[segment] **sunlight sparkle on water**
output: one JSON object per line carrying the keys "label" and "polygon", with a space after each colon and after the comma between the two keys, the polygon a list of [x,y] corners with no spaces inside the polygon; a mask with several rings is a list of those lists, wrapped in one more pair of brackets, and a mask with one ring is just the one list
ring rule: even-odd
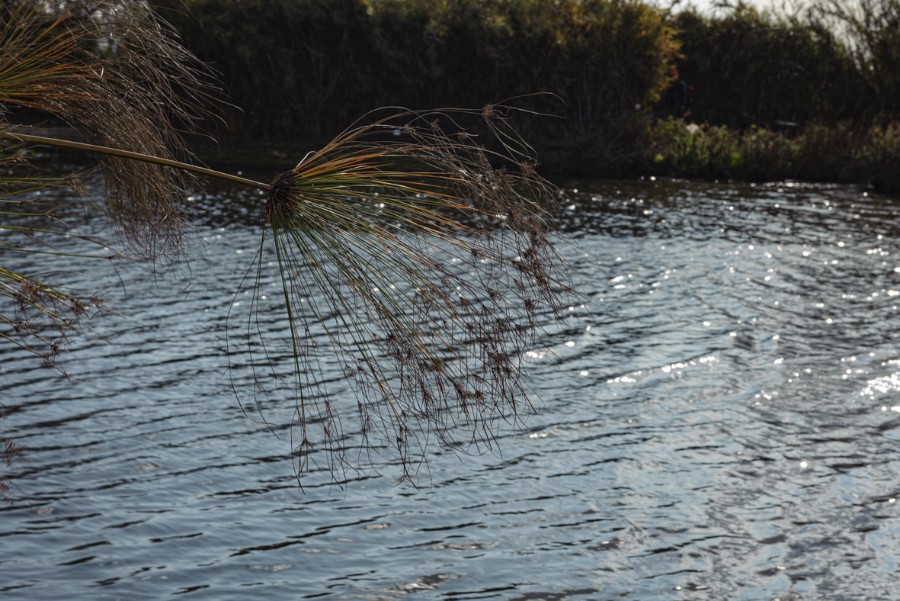
{"label": "sunlight sparkle on water", "polygon": [[[881,377],[868,381],[865,387],[860,393],[860,395],[872,398],[879,396],[900,393],[900,371],[886,376]],[[894,406],[890,408],[891,411],[900,412],[900,406]],[[885,411],[888,410],[884,408],[881,410]]]}
{"label": "sunlight sparkle on water", "polygon": [[[760,184],[756,187],[661,183],[652,187],[596,184],[562,220],[576,242],[563,245],[579,295],[592,300],[564,303],[559,313],[535,312],[536,326],[548,330],[517,355],[536,393],[535,410],[482,457],[435,447],[421,489],[396,483],[391,452],[336,488],[327,469],[312,470],[297,493],[290,440],[270,436],[232,400],[236,387],[260,398],[272,418],[289,427],[296,390],[276,373],[265,396],[249,363],[235,364],[227,378],[218,326],[230,308],[239,334],[249,324],[273,335],[271,351],[289,362],[281,281],[271,248],[256,259],[266,278],[236,295],[234,261],[259,249],[258,227],[196,224],[209,252],[209,268],[194,270],[193,294],[183,295],[180,286],[157,286],[143,269],[122,268],[103,282],[113,289],[120,278],[128,285],[129,311],[148,318],[143,328],[113,314],[91,324],[104,339],[122,338],[122,345],[80,343],[73,373],[88,394],[72,395],[72,382],[29,370],[0,374],[4,402],[16,408],[3,425],[22,435],[27,454],[6,469],[23,495],[4,508],[4,546],[16,551],[0,558],[0,590],[29,601],[56,601],[60,589],[73,601],[101,598],[135,597],[141,586],[158,598],[205,588],[200,596],[291,601],[297,597],[366,598],[417,593],[443,598],[497,594],[511,598],[691,599],[896,599],[898,533],[897,436],[900,419],[900,359],[896,325],[900,300],[900,246],[894,232],[900,208],[881,199],[863,202],[858,189]],[[350,371],[313,341],[335,322],[312,322],[303,350],[321,356],[319,376],[334,386],[336,407],[346,403],[346,449],[360,443]],[[376,288],[405,308],[415,282],[382,280]],[[297,299],[308,316],[321,314],[325,296],[312,290]],[[427,549],[431,568],[404,560]],[[775,186],[801,192],[775,196]]]}
{"label": "sunlight sparkle on water", "polygon": [[[621,376],[611,379],[607,380],[607,383],[611,384],[620,383],[634,383],[637,381],[635,378],[628,376]],[[635,372],[639,374],[641,372]]]}

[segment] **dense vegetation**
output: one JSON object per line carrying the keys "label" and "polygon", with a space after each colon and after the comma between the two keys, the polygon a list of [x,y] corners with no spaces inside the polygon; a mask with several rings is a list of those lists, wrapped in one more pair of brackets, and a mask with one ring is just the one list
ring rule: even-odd
{"label": "dense vegetation", "polygon": [[[547,92],[526,101],[531,109],[561,117],[526,120],[522,125],[549,169],[578,175],[615,176],[649,173],[726,177],[788,177],[858,181],[893,188],[900,149],[897,126],[900,92],[900,1],[873,0],[854,13],[844,2],[821,0],[797,14],[764,14],[742,5],[707,16],[693,11],[669,13],[636,0],[415,0],[156,0],[161,13],[174,24],[191,50],[221,73],[226,90],[238,107],[225,115],[224,148],[231,150],[253,143],[280,144],[290,152],[315,145],[376,106],[480,106],[510,97]],[[678,109],[675,122],[667,92],[677,67],[691,91],[689,112]]]}
{"label": "dense vegetation", "polygon": [[229,130],[236,138],[259,140],[259,136],[312,145],[331,136],[348,122],[379,106],[433,107],[438,106],[476,107],[516,96],[548,91],[555,95],[531,98],[529,107],[565,118],[528,120],[526,136],[574,168],[586,170],[597,164],[617,164],[634,151],[632,140],[643,130],[643,107],[654,104],[667,85],[667,66],[674,58],[678,46],[661,13],[639,3],[615,0],[510,0],[497,2],[430,0],[408,2],[401,0],[188,0],[186,10],[162,11],[176,26],[191,49],[220,72],[227,90],[244,112],[228,116]]}

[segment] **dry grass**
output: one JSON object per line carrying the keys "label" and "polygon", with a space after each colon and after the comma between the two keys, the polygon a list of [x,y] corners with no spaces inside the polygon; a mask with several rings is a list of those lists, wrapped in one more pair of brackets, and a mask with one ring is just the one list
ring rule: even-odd
{"label": "dry grass", "polygon": [[[515,421],[528,404],[527,377],[520,362],[524,353],[534,347],[542,325],[550,324],[569,294],[560,261],[550,241],[555,207],[561,200],[558,190],[535,173],[532,152],[506,123],[514,108],[498,105],[479,111],[398,112],[353,127],[273,181],[266,206],[268,226],[282,283],[283,304],[289,321],[294,395],[296,399],[295,449],[298,475],[307,471],[313,450],[327,449],[332,473],[367,462],[346,452],[354,447],[341,422],[347,400],[333,398],[328,392],[329,364],[341,366],[357,397],[356,408],[363,450],[383,449],[400,460],[406,478],[414,481],[429,438],[457,447],[490,445],[500,423]],[[253,304],[245,329],[259,386],[254,388],[254,401],[261,406],[269,395],[283,393],[273,351],[258,321],[260,305]],[[467,122],[493,132],[495,152],[487,150],[468,134]],[[259,252],[253,285],[266,280],[266,254]],[[310,332],[324,328],[324,340],[311,339]]]}
{"label": "dry grass", "polygon": [[[169,158],[189,156],[180,132],[207,113],[203,107],[209,90],[205,73],[157,18],[141,3],[124,3],[106,0],[54,4],[36,0],[11,0],[0,8],[0,138],[4,138],[0,150],[0,230],[14,235],[4,237],[4,252],[51,252],[54,238],[70,235],[69,226],[48,214],[33,215],[30,200],[33,190],[64,185],[63,181],[34,178],[25,164],[27,146],[14,140],[17,133],[28,131],[7,121],[10,111],[18,108],[64,122],[89,142]],[[191,180],[189,172],[161,165],[109,155],[98,159],[106,184],[106,208],[132,258],[152,259],[161,255],[178,256],[182,248],[184,225],[177,206]],[[7,301],[0,310],[0,338],[52,360],[83,318],[99,309],[98,299],[82,297],[59,288],[42,276],[18,273],[3,266],[0,270],[0,296]],[[17,225],[22,220],[42,220],[42,225],[24,227]],[[101,241],[86,240],[89,246],[106,247]],[[97,250],[95,256],[109,257],[111,253]]]}
{"label": "dry grass", "polygon": [[[89,3],[68,3],[62,12],[47,11],[43,2],[21,0],[4,5],[5,24],[0,32],[0,107],[27,107],[61,120],[76,130],[87,142],[167,158],[182,158],[191,156],[181,138],[181,130],[208,114],[204,107],[210,90],[207,77],[167,29],[143,4],[101,0]],[[177,204],[190,180],[184,172],[153,164],[108,157],[99,159],[107,187],[107,210],[135,255],[150,259],[162,254],[176,254],[181,250],[183,225]],[[8,130],[11,125],[0,123],[0,128]]]}
{"label": "dry grass", "polygon": [[[0,122],[0,141],[65,146],[97,154],[106,179],[106,209],[139,259],[180,252],[184,228],[177,206],[192,172],[237,181],[266,190],[265,224],[258,254],[245,282],[255,288],[249,314],[241,326],[253,380],[248,388],[234,390],[243,404],[251,397],[261,410],[267,398],[296,400],[294,427],[297,476],[307,471],[313,450],[325,449],[333,473],[363,464],[366,452],[392,449],[409,480],[416,481],[417,467],[432,437],[455,448],[491,446],[499,424],[516,421],[529,404],[528,381],[521,359],[559,312],[570,291],[551,239],[559,190],[537,174],[534,153],[511,126],[511,117],[529,112],[504,103],[478,110],[394,111],[370,115],[266,185],[176,161],[187,153],[178,131],[203,114],[206,99],[205,74],[143,3],[65,3],[65,13],[51,14],[44,2],[21,0],[0,8],[6,24],[0,31],[0,107],[24,107],[58,118],[75,128],[93,146],[30,136]],[[97,299],[77,298],[35,277],[0,269],[0,292],[14,307],[0,319],[4,339],[52,358],[80,318],[98,307]],[[29,237],[13,223],[27,208],[20,193],[49,183],[7,176],[2,229]],[[260,285],[270,274],[280,284],[286,337],[263,327]],[[350,411],[358,420],[361,438],[357,460],[351,457],[342,419]],[[354,389],[356,402],[334,394],[344,384]],[[67,234],[64,223],[42,229],[42,235]],[[47,249],[8,245],[5,250],[44,253]],[[15,149],[7,146],[4,156],[15,162]],[[32,215],[54,225],[52,215]],[[268,257],[273,255],[275,268],[269,275]]]}

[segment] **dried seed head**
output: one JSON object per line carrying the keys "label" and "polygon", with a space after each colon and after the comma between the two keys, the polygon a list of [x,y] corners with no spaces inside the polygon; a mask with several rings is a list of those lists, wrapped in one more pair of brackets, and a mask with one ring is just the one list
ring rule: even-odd
{"label": "dried seed head", "polygon": [[268,224],[275,226],[281,226],[289,219],[293,212],[292,207],[298,200],[297,195],[295,179],[292,172],[286,172],[278,175],[272,182],[270,190],[267,196],[266,209],[266,219]]}
{"label": "dried seed head", "polygon": [[[517,140],[504,119],[491,129],[502,134],[495,150],[474,145],[461,122],[510,115],[511,108],[497,104],[488,111],[402,112],[357,125],[273,180],[266,206],[268,224],[289,315],[295,323],[289,327],[299,439],[319,450],[334,449],[341,457],[328,465],[362,467],[345,456],[354,436],[368,449],[392,449],[408,478],[414,478],[430,437],[459,449],[461,439],[480,448],[490,447],[499,424],[516,421],[529,404],[528,381],[520,359],[550,323],[539,321],[539,306],[557,314],[568,293],[561,266],[549,240],[559,191],[534,172],[505,168],[520,164],[521,156],[506,151],[502,141]],[[267,360],[277,354],[261,326],[244,327],[251,348],[265,348],[265,358],[252,366],[264,395],[283,395],[278,371]],[[341,407],[330,403],[334,373],[340,373],[356,395],[360,429],[355,435],[341,429]],[[262,282],[267,262],[259,255],[256,282]],[[319,337],[329,341],[313,352],[309,340]],[[317,454],[308,452],[298,466],[301,472]]]}
{"label": "dried seed head", "polygon": [[[209,114],[206,107],[212,89],[207,71],[183,48],[166,25],[155,16],[146,3],[111,0],[60,3],[58,7],[39,0],[19,0],[3,6],[4,25],[0,25],[0,73],[0,105],[24,106],[55,116],[74,128],[89,143],[171,159],[191,156],[181,137],[181,131],[193,129],[198,121]],[[99,160],[106,180],[107,211],[135,255],[149,258],[179,252],[184,228],[178,204],[192,180],[182,172],[156,165],[110,157]],[[115,40],[107,49],[97,48],[97,40]]]}

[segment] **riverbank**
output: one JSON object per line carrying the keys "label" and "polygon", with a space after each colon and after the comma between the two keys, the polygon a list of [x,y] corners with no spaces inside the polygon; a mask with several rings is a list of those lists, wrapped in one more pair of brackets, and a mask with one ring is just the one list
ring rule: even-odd
{"label": "riverbank", "polygon": [[[900,195],[900,125],[856,127],[849,123],[811,126],[801,131],[790,129],[780,131],[754,126],[742,130],[726,126],[701,125],[681,119],[668,118],[649,122],[630,152],[608,152],[604,158],[589,163],[588,155],[575,158],[572,147],[563,147],[541,154],[538,169],[550,178],[561,181],[574,178],[633,179],[650,176],[709,181],[757,182],[786,180],[857,185],[891,195]],[[194,145],[202,163],[228,173],[253,173],[261,181],[291,168],[314,147],[287,141],[270,140],[237,144],[211,145],[208,139],[196,139]],[[75,140],[81,139],[71,128],[36,128],[28,132]],[[76,162],[83,160],[83,155],[52,150],[50,154],[59,155]],[[604,141],[593,141],[600,147]]]}
{"label": "riverbank", "polygon": [[900,125],[857,127],[847,124],[809,126],[801,131],[776,131],[755,126],[742,130],[721,126],[699,125],[674,119],[658,122],[652,131],[644,159],[649,161],[648,171],[654,174],[694,178],[748,181],[799,180],[813,182],[849,183],[870,186],[876,190],[894,194],[900,192]]}
{"label": "riverbank", "polygon": [[[847,124],[810,126],[802,131],[779,131],[755,126],[742,130],[725,126],[700,125],[680,119],[664,119],[650,123],[630,152],[611,153],[591,163],[585,156],[574,158],[572,148],[561,148],[542,154],[539,168],[553,179],[588,177],[601,178],[632,178],[656,176],[686,179],[756,182],[788,180],[859,185],[890,194],[900,194],[900,126],[895,124],[862,128]],[[276,173],[291,167],[312,148],[289,143],[270,142],[265,144],[246,144],[205,149],[200,152],[206,162],[225,169]]]}
{"label": "riverbank", "polygon": [[361,116],[382,105],[421,108],[448,106],[477,107],[515,97],[514,125],[533,146],[549,176],[624,178],[645,175],[744,180],[800,179],[869,185],[888,192],[900,191],[900,64],[891,58],[900,52],[900,34],[894,26],[900,6],[892,0],[866,2],[858,14],[845,12],[831,0],[815,0],[804,13],[761,13],[745,6],[704,15],[690,10],[674,13],[641,2],[618,0],[562,0],[552,3],[524,0],[485,3],[472,0],[334,0],[326,7],[310,0],[155,0],[188,47],[220,74],[224,89],[237,107],[222,106],[209,128],[221,145],[200,151],[211,162],[251,166],[261,163],[291,166],[310,149],[318,148]]}

